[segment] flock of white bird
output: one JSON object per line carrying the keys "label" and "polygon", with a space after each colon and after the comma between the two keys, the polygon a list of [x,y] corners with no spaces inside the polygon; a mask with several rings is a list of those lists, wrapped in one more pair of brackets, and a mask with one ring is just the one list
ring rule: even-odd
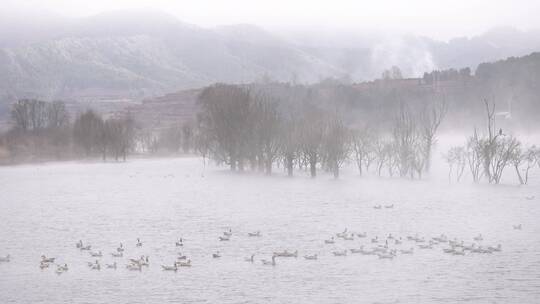
{"label": "flock of white bird", "polygon": [[[380,259],[393,259],[400,255],[412,255],[417,250],[431,250],[439,248],[443,253],[459,256],[471,254],[490,254],[502,251],[501,243],[495,246],[485,245],[482,234],[477,235],[467,242],[465,240],[451,239],[444,234],[433,237],[422,237],[417,234],[404,237],[393,236],[391,233],[381,239],[377,236],[369,238],[366,232],[361,233],[345,230],[338,233],[323,241],[325,245],[332,245],[341,242],[346,245],[348,241],[361,240],[363,244],[355,248],[331,251],[333,256],[342,257],[350,254],[369,255],[376,256]],[[117,270],[117,262],[102,265],[99,259],[104,256],[101,250],[93,251],[91,245],[85,244],[80,239],[75,246],[79,251],[87,251],[90,257],[97,259],[87,263],[90,270],[112,269]],[[69,268],[66,263],[61,264],[55,263],[56,258],[42,255],[39,264],[41,270],[56,266],[55,273],[60,274],[67,272]],[[171,265],[161,265],[162,271],[176,271],[181,267],[192,267],[191,259],[179,252]],[[285,250],[273,253],[269,259],[260,259],[261,265],[276,266],[276,258],[298,258],[298,250],[292,251]],[[129,258],[125,266],[128,271],[142,271],[143,267],[149,267],[149,256],[142,255],[137,258]],[[118,247],[109,254],[114,259],[124,258],[125,248],[121,242]],[[222,242],[232,241],[233,231],[229,229],[218,236],[218,240]],[[307,253],[302,256],[306,260],[318,260],[319,253]],[[0,263],[6,263],[11,261],[11,255],[0,256]],[[246,233],[248,237],[263,237],[260,231]],[[255,264],[255,253],[243,259],[247,262]],[[175,242],[175,247],[184,247],[184,240],[181,238]],[[218,259],[222,257],[222,253],[218,251],[211,254],[213,259]],[[138,248],[143,247],[142,241],[138,238],[134,247]],[[522,224],[512,226],[514,230],[522,230]],[[382,205],[376,205],[374,209],[382,209]],[[394,205],[387,205],[383,207],[389,209]]]}

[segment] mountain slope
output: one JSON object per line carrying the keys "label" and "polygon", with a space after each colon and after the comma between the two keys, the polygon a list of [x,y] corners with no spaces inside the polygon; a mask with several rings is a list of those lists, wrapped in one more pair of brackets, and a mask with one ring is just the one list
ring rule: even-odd
{"label": "mountain slope", "polygon": [[441,42],[423,37],[382,35],[371,33],[349,33],[324,37],[315,31],[309,39],[305,33],[300,36],[279,36],[252,25],[224,26],[212,29],[203,28],[181,22],[173,16],[155,11],[129,11],[108,13],[81,19],[68,19],[44,15],[34,24],[28,24],[27,20],[0,13],[0,38],[0,105],[20,98],[33,97],[45,99],[91,100],[125,98],[138,100],[184,89],[200,87],[216,82],[242,83],[267,78],[283,81],[315,82],[323,78],[348,76],[351,81],[369,80],[380,76],[382,71],[396,65],[400,67],[405,77],[419,76],[434,69],[447,68],[475,67],[482,62],[523,55],[540,49],[540,36],[538,32],[522,32],[507,28],[497,29],[476,37],[455,39],[448,42]]}

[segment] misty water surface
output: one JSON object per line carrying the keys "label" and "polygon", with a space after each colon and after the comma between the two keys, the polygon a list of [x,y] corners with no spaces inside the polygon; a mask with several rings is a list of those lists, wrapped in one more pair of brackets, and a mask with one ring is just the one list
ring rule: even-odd
{"label": "misty water surface", "polygon": [[[0,303],[385,303],[535,303],[540,295],[540,189],[537,178],[532,178],[532,185],[522,187],[505,185],[471,185],[468,181],[450,186],[443,178],[432,181],[414,181],[383,178],[359,178],[353,170],[345,172],[339,181],[323,175],[313,180],[302,175],[291,179],[278,173],[271,177],[250,174],[232,174],[224,169],[208,166],[204,170],[200,158],[133,160],[123,163],[58,163],[0,168],[0,255],[12,254],[12,262],[0,264]],[[381,260],[374,256],[349,255],[345,257],[334,257],[331,251],[358,247],[363,244],[369,248],[371,237],[383,238],[390,233],[403,237],[416,234],[427,237],[443,234],[469,242],[481,232],[485,245],[503,244],[501,253],[454,256],[443,253],[440,244],[432,250],[415,249],[413,256],[399,255],[393,260]],[[96,259],[74,247],[79,238],[104,254],[101,263],[119,262],[118,270],[90,270],[86,263]],[[335,245],[325,245],[324,240],[346,228],[356,232],[367,232],[369,238],[350,241],[338,240]],[[61,275],[55,274],[54,269],[39,270],[40,254],[55,257],[59,263],[67,263],[71,270]],[[161,264],[171,265],[180,250],[192,259],[193,267],[179,269],[177,273],[161,271]],[[299,250],[299,258],[278,258],[276,267],[261,265],[259,260],[283,249]],[[126,270],[127,259],[144,255],[150,255],[150,267],[139,273]],[[114,260],[110,255],[121,241],[126,248],[124,258]],[[230,242],[219,242],[218,238],[229,227],[234,232]],[[318,261],[305,261],[301,255],[319,253]],[[376,204],[395,204],[393,209],[374,210]],[[261,230],[262,238],[249,238],[246,233]],[[185,248],[174,247],[179,236],[185,239]],[[254,265],[243,260],[252,253],[256,254]],[[223,256],[214,260],[211,255],[219,249]],[[523,224],[523,230],[512,230],[512,224]],[[144,244],[142,248],[134,247],[138,236]],[[409,248],[416,245],[406,241],[399,248]]]}

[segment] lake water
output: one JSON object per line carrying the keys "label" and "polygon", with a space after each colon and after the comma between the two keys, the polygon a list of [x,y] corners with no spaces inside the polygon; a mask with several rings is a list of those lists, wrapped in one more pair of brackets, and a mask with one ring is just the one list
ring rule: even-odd
{"label": "lake water", "polygon": [[[540,297],[540,176],[534,174],[528,186],[498,185],[448,184],[444,178],[422,181],[357,177],[354,172],[345,172],[339,181],[323,175],[313,180],[303,175],[290,179],[279,173],[271,177],[249,174],[239,175],[211,166],[204,168],[199,158],[132,160],[125,163],[57,163],[0,168],[0,255],[12,254],[11,263],[0,263],[0,303],[370,303],[539,303]],[[352,254],[342,257],[334,257],[331,251],[365,246],[371,248],[370,237],[384,238],[389,234],[404,237],[416,234],[428,238],[444,234],[471,244],[475,235],[483,234],[482,246],[502,244],[503,252],[457,256],[446,254],[441,249],[449,245],[436,245],[434,249],[415,249],[414,255],[399,255],[391,260]],[[74,247],[79,239],[105,254],[101,263],[118,262],[119,269],[90,270],[86,263],[96,259]],[[367,232],[368,238],[349,241],[339,240],[333,245],[324,244],[324,240],[346,228],[356,232]],[[68,263],[70,270],[58,276],[52,268],[41,270],[39,264],[41,254],[57,258],[58,263]],[[171,265],[180,250],[192,259],[193,266],[173,272],[162,271],[160,264]],[[259,259],[269,259],[272,251],[298,250],[299,258],[277,258],[277,266],[262,265]],[[125,267],[128,258],[135,258],[141,255],[150,256],[150,266],[139,272],[128,271]],[[125,257],[116,259],[110,256],[121,241],[125,247]],[[229,242],[219,242],[217,237],[230,228],[234,232]],[[307,261],[300,256],[319,253],[319,260]],[[395,204],[393,209],[373,209],[376,204]],[[262,238],[248,237],[246,233],[261,230]],[[413,242],[405,241],[398,248],[417,247]],[[243,260],[252,253],[256,254],[253,265]],[[175,247],[175,240],[184,238],[185,247]],[[212,259],[212,253],[219,250],[223,257]],[[135,246],[137,237],[144,243],[141,248]],[[523,230],[513,230],[515,224],[523,224]]]}

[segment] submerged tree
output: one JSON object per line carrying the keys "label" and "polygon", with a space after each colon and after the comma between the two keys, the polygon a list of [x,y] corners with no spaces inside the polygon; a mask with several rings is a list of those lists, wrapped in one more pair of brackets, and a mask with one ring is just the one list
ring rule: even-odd
{"label": "submerged tree", "polygon": [[449,171],[448,178],[450,182],[452,179],[452,175],[455,175],[456,182],[459,182],[464,172],[465,167],[467,162],[467,155],[466,151],[464,147],[459,146],[457,147],[453,147],[445,154],[443,156],[449,166]]}
{"label": "submerged tree", "polygon": [[540,150],[534,146],[526,148],[524,151],[521,147],[517,147],[513,152],[510,157],[510,161],[514,167],[516,173],[518,177],[520,184],[524,185],[528,183],[529,177],[529,172],[531,168],[535,167],[538,162],[537,156],[540,152]]}
{"label": "submerged tree", "polygon": [[87,157],[93,153],[100,150],[103,145],[103,131],[104,123],[101,117],[93,111],[89,110],[82,114],[77,117],[74,123],[73,130],[73,136],[75,144],[82,148],[84,152]]}
{"label": "submerged tree", "polygon": [[344,162],[347,158],[349,153],[349,132],[345,126],[341,117],[336,113],[327,119],[326,126],[323,138],[322,150],[325,163],[333,174],[334,178],[339,178],[339,171]]}
{"label": "submerged tree", "polygon": [[420,117],[420,123],[421,133],[423,141],[423,148],[425,156],[425,171],[429,173],[431,162],[431,153],[433,146],[436,142],[436,134],[438,130],[440,125],[444,118],[447,112],[447,105],[445,99],[441,100],[443,101],[426,106],[423,110]]}

